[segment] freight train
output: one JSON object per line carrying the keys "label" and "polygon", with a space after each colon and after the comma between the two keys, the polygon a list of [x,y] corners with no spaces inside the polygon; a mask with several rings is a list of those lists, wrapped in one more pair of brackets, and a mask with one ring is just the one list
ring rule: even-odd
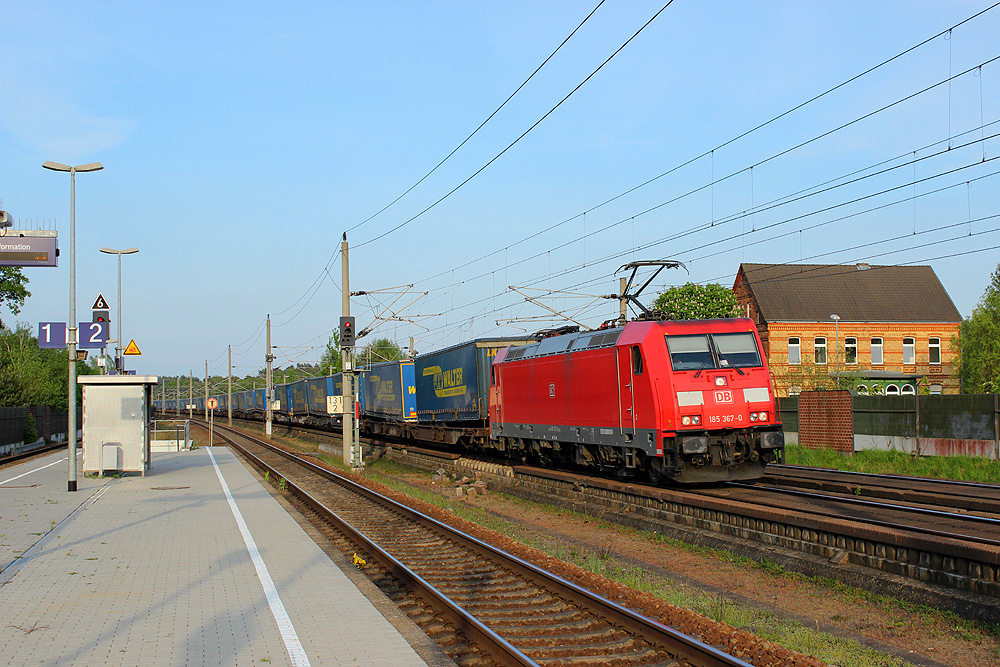
{"label": "freight train", "polygon": [[[760,478],[767,463],[783,459],[784,439],[768,366],[753,321],[743,318],[680,321],[639,320],[601,330],[522,338],[482,338],[406,360],[373,365],[361,370],[358,397],[361,431],[368,435],[430,443],[454,450],[499,454],[513,461],[560,467],[582,467],[626,478],[643,478],[651,482],[704,483]],[[272,418],[278,421],[339,429],[331,397],[342,395],[342,379],[339,375],[302,380],[273,387]],[[232,394],[233,416],[262,420],[265,406],[263,388]],[[160,401],[157,407],[168,412],[177,411],[178,401]],[[228,410],[227,395],[216,396],[222,415]],[[204,397],[196,400],[197,410],[204,411]]]}

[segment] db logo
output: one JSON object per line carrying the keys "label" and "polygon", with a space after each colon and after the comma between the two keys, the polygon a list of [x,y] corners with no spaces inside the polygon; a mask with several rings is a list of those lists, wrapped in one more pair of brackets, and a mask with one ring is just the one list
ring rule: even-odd
{"label": "db logo", "polygon": [[731,390],[715,390],[714,393],[714,399],[715,403],[719,404],[724,403],[733,403],[733,395]]}

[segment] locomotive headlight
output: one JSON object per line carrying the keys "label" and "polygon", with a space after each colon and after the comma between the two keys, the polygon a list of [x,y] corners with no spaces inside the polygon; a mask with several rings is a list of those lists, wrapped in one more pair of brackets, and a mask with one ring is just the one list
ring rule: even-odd
{"label": "locomotive headlight", "polygon": [[691,417],[687,416],[682,416],[681,420],[681,424],[685,426],[689,426],[691,423]]}
{"label": "locomotive headlight", "polygon": [[719,376],[715,377],[715,385],[718,386],[726,386],[727,382],[725,377],[723,376]]}
{"label": "locomotive headlight", "polygon": [[701,417],[696,415],[691,418],[691,421],[693,425],[700,425],[701,421]]}
{"label": "locomotive headlight", "polygon": [[758,413],[758,420],[761,421],[767,421],[768,419],[768,412],[764,411],[762,411]]}
{"label": "locomotive headlight", "polygon": [[754,412],[750,412],[750,421],[757,421],[758,417],[758,413]]}

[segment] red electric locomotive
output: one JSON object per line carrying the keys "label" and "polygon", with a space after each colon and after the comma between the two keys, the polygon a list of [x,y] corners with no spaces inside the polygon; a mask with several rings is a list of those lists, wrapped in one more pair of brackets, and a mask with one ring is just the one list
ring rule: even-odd
{"label": "red electric locomotive", "polygon": [[641,473],[654,483],[669,479],[688,484],[761,477],[766,463],[782,459],[784,439],[775,406],[773,386],[754,323],[746,318],[705,320],[628,322],[624,327],[550,337],[533,344],[499,351],[492,366],[490,396],[491,444],[514,457],[545,463],[577,464],[615,472],[621,478]]}

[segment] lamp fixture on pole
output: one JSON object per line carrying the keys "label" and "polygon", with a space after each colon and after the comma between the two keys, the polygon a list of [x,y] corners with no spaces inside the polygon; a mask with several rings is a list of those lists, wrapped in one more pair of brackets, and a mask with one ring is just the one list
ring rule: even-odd
{"label": "lamp fixture on pole", "polygon": [[123,250],[116,250],[105,247],[101,247],[100,252],[108,254],[114,254],[118,256],[118,307],[116,315],[118,322],[116,352],[116,369],[120,373],[124,371],[124,361],[121,353],[123,349],[122,340],[122,317],[121,260],[122,254],[133,254],[138,252],[138,248],[133,247]]}
{"label": "lamp fixture on pole", "polygon": [[76,349],[77,337],[76,302],[75,206],[75,174],[103,170],[103,165],[98,162],[75,166],[71,166],[46,160],[42,166],[50,170],[70,173],[71,180],[70,217],[70,260],[69,317],[67,325],[68,381],[68,412],[67,435],[68,457],[68,492],[75,492],[77,488],[76,434],[77,430],[76,417],[77,413],[76,388]]}
{"label": "lamp fixture on pole", "polygon": [[831,314],[830,318],[835,322],[835,359],[836,357],[835,366],[835,381],[837,389],[839,389],[839,325],[840,317],[836,314]]}

